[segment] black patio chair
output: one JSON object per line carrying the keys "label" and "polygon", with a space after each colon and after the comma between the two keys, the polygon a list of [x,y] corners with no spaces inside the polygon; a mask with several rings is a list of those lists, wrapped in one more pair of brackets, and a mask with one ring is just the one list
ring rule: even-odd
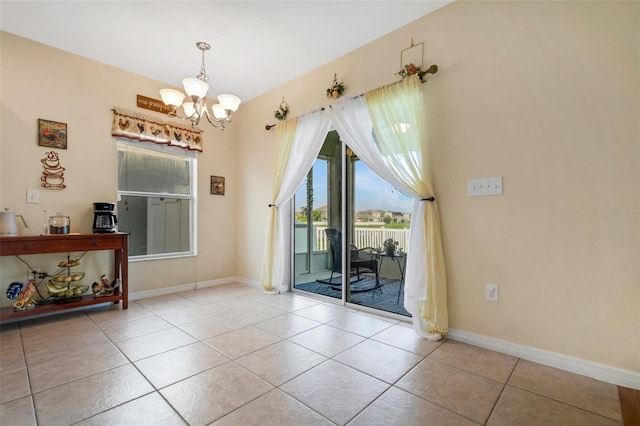
{"label": "black patio chair", "polygon": [[[375,276],[375,285],[374,290],[380,288],[378,269],[378,262],[376,254],[373,248],[364,248],[358,249],[355,245],[350,245],[350,266],[352,271],[355,271],[356,280],[351,282],[357,282],[362,280],[361,273],[373,273]],[[336,285],[332,282],[333,274],[342,272],[342,266],[341,262],[342,256],[342,240],[340,230],[329,228],[325,230],[329,244],[331,263],[331,275],[329,281],[317,280],[323,283]]]}

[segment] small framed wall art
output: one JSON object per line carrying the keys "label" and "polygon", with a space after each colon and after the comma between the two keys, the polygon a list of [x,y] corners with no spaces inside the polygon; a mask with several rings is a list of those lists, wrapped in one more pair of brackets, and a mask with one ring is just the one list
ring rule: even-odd
{"label": "small framed wall art", "polygon": [[49,148],[63,149],[67,149],[67,124],[59,122],[51,121],[42,119],[38,119],[38,145]]}
{"label": "small framed wall art", "polygon": [[210,194],[217,195],[225,195],[225,179],[224,177],[216,176],[211,176],[210,190]]}

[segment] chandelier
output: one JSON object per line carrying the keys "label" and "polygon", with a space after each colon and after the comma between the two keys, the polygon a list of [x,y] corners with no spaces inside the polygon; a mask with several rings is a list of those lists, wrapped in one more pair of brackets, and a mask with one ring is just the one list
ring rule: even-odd
{"label": "chandelier", "polygon": [[[206,94],[209,89],[208,80],[205,70],[204,53],[212,47],[207,42],[197,42],[196,46],[202,53],[202,61],[200,73],[194,78],[184,78],[183,84],[186,94],[192,101],[183,103],[185,94],[177,90],[171,89],[163,89],[159,91],[164,104],[173,108],[167,115],[191,121],[192,127],[197,127],[202,117],[206,117],[207,120],[212,126],[224,129],[225,125],[232,121],[231,114],[237,110],[241,101],[238,97],[228,94],[222,94],[217,97],[219,103],[212,105],[210,112],[205,102]],[[184,116],[178,115],[178,109],[181,105],[184,112]]]}

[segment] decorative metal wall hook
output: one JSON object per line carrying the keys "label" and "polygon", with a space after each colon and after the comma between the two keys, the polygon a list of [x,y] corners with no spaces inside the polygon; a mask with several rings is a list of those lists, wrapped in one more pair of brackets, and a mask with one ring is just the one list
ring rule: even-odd
{"label": "decorative metal wall hook", "polygon": [[[289,107],[287,101],[286,103],[283,95],[282,100],[282,101],[278,107],[278,109],[274,111],[274,116],[277,120],[282,121],[286,120],[287,116],[289,112]],[[276,126],[276,124],[269,125],[269,124],[264,127],[268,131],[272,128]]]}
{"label": "decorative metal wall hook", "polygon": [[[435,74],[438,70],[437,65],[432,65],[426,70],[423,69],[424,46],[424,42],[420,42],[415,45],[412,37],[411,41],[411,45],[400,52],[400,70],[397,74],[403,78],[407,78],[417,74],[421,82],[424,82],[425,74]],[[418,57],[418,46],[420,48]],[[407,52],[405,59],[405,52]]]}
{"label": "decorative metal wall hook", "polygon": [[[403,68],[406,63],[403,59],[403,56],[405,52],[410,50],[414,48],[420,47],[420,62],[421,63],[417,64],[417,56],[408,58],[409,62],[414,64],[419,67],[423,67],[424,47],[424,42],[420,42],[415,45],[412,37],[411,40],[411,45],[406,48],[401,50],[400,55],[400,68]],[[416,53],[418,52],[413,52]]]}
{"label": "decorative metal wall hook", "polygon": [[289,111],[289,107],[285,100],[283,95],[282,101],[276,111],[274,111],[274,117],[280,121],[285,121]]}
{"label": "decorative metal wall hook", "polygon": [[335,72],[332,85],[326,90],[326,94],[328,98],[336,98],[340,97],[344,93],[345,89],[343,82],[338,82],[337,79],[337,75]]}

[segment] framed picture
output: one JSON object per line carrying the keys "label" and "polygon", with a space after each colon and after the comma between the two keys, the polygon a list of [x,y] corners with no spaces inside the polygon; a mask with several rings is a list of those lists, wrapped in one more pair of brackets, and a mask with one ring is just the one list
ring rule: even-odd
{"label": "framed picture", "polygon": [[67,149],[67,125],[68,124],[40,119],[38,121],[38,145],[50,148],[63,149]]}
{"label": "framed picture", "polygon": [[210,191],[211,194],[218,195],[224,195],[225,193],[225,179],[224,177],[216,176],[211,176]]}

